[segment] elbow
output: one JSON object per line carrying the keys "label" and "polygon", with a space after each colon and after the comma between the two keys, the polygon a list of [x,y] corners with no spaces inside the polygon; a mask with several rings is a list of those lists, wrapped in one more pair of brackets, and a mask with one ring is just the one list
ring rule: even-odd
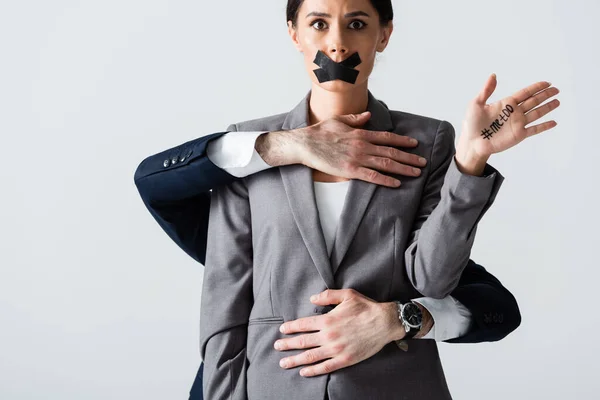
{"label": "elbow", "polygon": [[138,165],[134,173],[133,179],[136,187],[140,196],[146,205],[153,203],[154,200],[153,195],[153,186],[151,180],[147,179],[148,175],[145,169],[145,163],[147,159],[145,159]]}
{"label": "elbow", "polygon": [[144,167],[147,160],[147,158],[145,159],[139,163],[134,172],[133,177],[134,183],[138,189],[139,190],[144,187],[144,183],[143,185],[144,180],[143,178],[147,175]]}
{"label": "elbow", "polygon": [[516,330],[521,324],[522,318],[519,307],[516,301],[513,296],[513,305],[512,309],[508,311],[508,319],[505,325],[506,331],[505,335],[509,334]]}
{"label": "elbow", "polygon": [[507,335],[513,332],[520,326],[521,322],[521,316],[519,312],[518,315],[512,322],[508,327]]}
{"label": "elbow", "polygon": [[443,299],[450,295],[457,287],[460,279],[460,275],[454,278],[442,276],[429,277],[428,274],[413,272],[411,276],[411,282],[414,288],[420,292],[423,296],[435,299]]}
{"label": "elbow", "polygon": [[487,341],[491,342],[503,340],[505,338],[519,327],[521,323],[521,316],[518,312],[515,314],[511,314],[507,320],[502,323],[502,327],[498,329],[496,335],[490,337]]}
{"label": "elbow", "polygon": [[417,246],[417,241],[414,241],[405,252],[405,268],[412,286],[424,296],[436,299],[442,299],[450,295],[458,286],[462,270],[454,267],[457,265],[466,265],[466,260],[464,263],[447,261],[452,257],[446,253],[441,257],[432,256],[433,252],[428,250],[423,252],[423,246]]}
{"label": "elbow", "polygon": [[490,342],[494,341],[498,341],[502,340],[517,329],[521,325],[522,317],[519,308],[514,298],[512,304],[509,308],[505,308],[500,315],[500,319],[495,319],[494,322],[490,322],[490,319],[484,316],[484,322],[488,324],[492,323],[498,327],[496,330],[496,334],[489,338]]}
{"label": "elbow", "polygon": [[456,285],[452,285],[444,284],[444,282],[426,282],[425,284],[417,285],[415,284],[413,285],[423,296],[428,297],[435,299],[443,299],[450,295],[456,287]]}
{"label": "elbow", "polygon": [[423,296],[428,297],[434,299],[443,299],[448,296],[451,292],[451,291],[442,290],[437,288],[423,288],[421,289],[417,288],[417,289]]}

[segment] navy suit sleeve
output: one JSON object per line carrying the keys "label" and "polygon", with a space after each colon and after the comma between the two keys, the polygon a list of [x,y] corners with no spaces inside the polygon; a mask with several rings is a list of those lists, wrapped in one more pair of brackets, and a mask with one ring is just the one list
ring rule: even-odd
{"label": "navy suit sleeve", "polygon": [[471,328],[467,334],[457,338],[446,340],[447,343],[473,343],[499,341],[515,330],[521,324],[521,315],[517,301],[510,291],[504,287],[500,281],[483,267],[470,259],[462,274],[457,288],[450,294],[470,310],[473,321]]}
{"label": "navy suit sleeve", "polygon": [[227,131],[214,133],[188,142],[145,158],[138,166],[134,175],[134,181],[143,202],[150,213],[165,232],[180,248],[197,261],[204,265],[205,261],[211,191],[213,187],[225,186],[238,178],[228,173],[211,162],[206,153],[207,144],[236,128],[232,124]]}

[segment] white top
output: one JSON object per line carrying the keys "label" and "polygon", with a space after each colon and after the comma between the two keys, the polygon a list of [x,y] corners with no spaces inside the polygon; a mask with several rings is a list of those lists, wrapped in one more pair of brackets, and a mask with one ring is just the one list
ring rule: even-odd
{"label": "white top", "polygon": [[[207,146],[207,155],[210,161],[232,175],[241,178],[272,167],[260,157],[255,148],[255,144],[257,137],[266,132],[229,132],[217,139],[211,140]],[[422,339],[434,339],[438,342],[462,336],[468,332],[472,319],[470,311],[461,303],[450,295],[442,299],[423,297],[411,300],[420,304],[427,309],[432,316],[434,323],[433,327]],[[337,226],[341,213],[350,181],[334,182],[318,182],[314,181],[314,189],[318,212],[326,243],[328,254],[331,254]]]}
{"label": "white top", "polygon": [[318,213],[326,244],[328,256],[330,255],[333,247],[337,225],[339,221],[350,181],[334,182],[322,182],[314,181],[313,183]]}

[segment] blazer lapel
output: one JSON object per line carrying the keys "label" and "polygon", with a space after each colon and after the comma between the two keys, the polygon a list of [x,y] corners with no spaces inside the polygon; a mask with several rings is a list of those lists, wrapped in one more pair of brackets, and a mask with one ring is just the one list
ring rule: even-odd
{"label": "blazer lapel", "polygon": [[[334,275],[346,253],[375,190],[377,185],[360,180],[354,179],[350,181],[336,232],[335,239],[330,257],[328,256],[322,228],[320,223],[314,190],[314,183],[312,177],[312,169],[301,164],[294,164],[279,167],[280,172],[293,216],[306,246],[320,275],[328,288],[335,288]],[[375,99],[369,90],[369,96],[367,110],[371,112],[371,118],[362,129],[388,131],[394,127],[388,110],[382,103]],[[309,103],[311,90],[302,101],[288,114],[282,126],[282,130],[287,130],[308,126],[308,117]]]}

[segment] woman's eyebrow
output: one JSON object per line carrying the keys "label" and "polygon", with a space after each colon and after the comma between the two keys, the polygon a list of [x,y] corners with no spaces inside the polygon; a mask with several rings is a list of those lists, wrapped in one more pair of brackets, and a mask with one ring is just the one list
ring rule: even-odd
{"label": "woman's eyebrow", "polygon": [[[355,12],[351,12],[344,15],[345,18],[350,18],[358,16],[361,16],[370,17],[366,12],[360,11],[353,11]],[[331,15],[326,13],[313,11],[314,12],[307,13],[306,18],[313,16],[331,18]]]}

